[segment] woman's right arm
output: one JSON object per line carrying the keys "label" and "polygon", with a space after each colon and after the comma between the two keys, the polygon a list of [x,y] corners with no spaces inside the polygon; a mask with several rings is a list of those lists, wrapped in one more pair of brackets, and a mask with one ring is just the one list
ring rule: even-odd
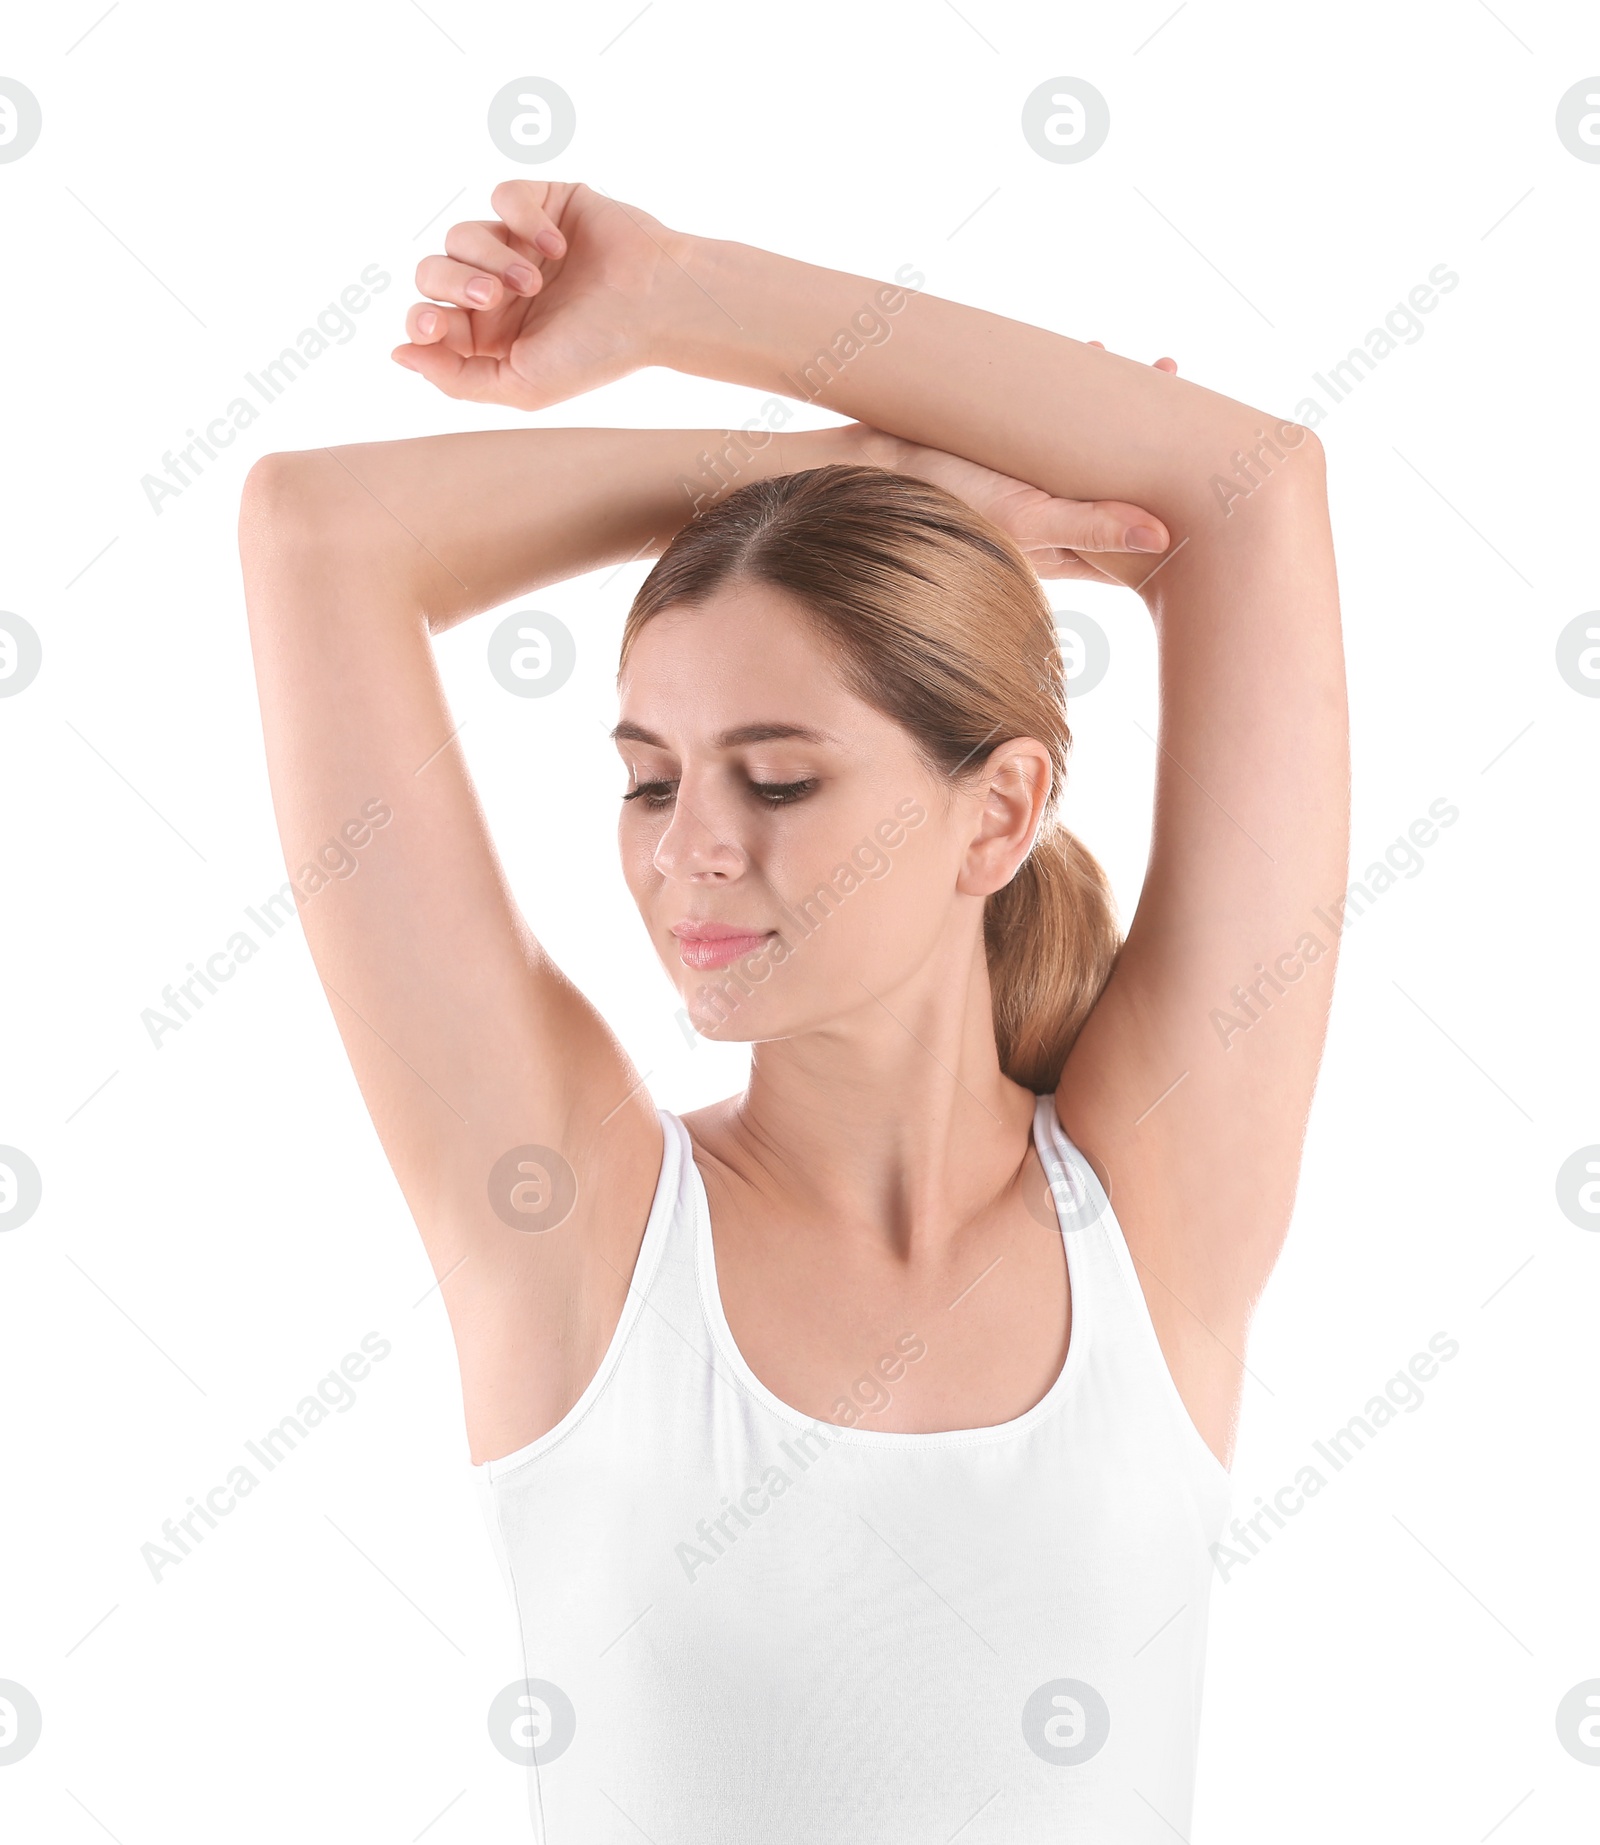
{"label": "woman's right arm", "polygon": [[[435,668],[430,633],[559,580],[657,551],[694,510],[686,487],[726,431],[565,429],[471,433],[265,457],[251,472],[243,497],[239,540],[273,802],[306,937],[365,1102],[427,1248],[455,1334],[473,1460],[512,1452],[556,1424],[591,1378],[623,1305],[658,1172],[663,1142],[654,1107],[622,1045],[529,933],[498,863]],[[559,1225],[541,1233],[536,1209],[504,1222],[490,1201],[490,1176],[513,1148],[551,1148],[576,1178],[576,1202]],[[777,437],[748,461],[744,477],[847,458],[835,432]],[[588,867],[550,861],[548,883],[579,903]],[[545,1175],[531,1170],[519,1200],[537,1208]],[[511,1178],[500,1172],[496,1192],[509,1209]]]}

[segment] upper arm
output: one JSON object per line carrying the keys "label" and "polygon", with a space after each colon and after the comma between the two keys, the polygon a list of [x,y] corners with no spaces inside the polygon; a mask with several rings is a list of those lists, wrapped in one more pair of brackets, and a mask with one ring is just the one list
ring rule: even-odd
{"label": "upper arm", "polygon": [[[589,1380],[625,1295],[661,1157],[660,1124],[627,1056],[592,1006],[541,950],[519,912],[492,847],[439,681],[416,575],[418,549],[328,451],[269,457],[250,474],[241,515],[241,550],[269,773],[285,859],[308,943],[365,1102],[427,1248],[455,1332],[474,1459],[507,1452],[551,1426]],[[540,1189],[565,1166],[577,1188],[570,1213],[546,1234],[539,1223]],[[549,1149],[527,1157],[515,1209],[502,1161],[517,1148]]]}
{"label": "upper arm", "polygon": [[1107,1167],[1114,1207],[1136,1257],[1164,1345],[1193,1348],[1197,1368],[1217,1349],[1233,1355],[1287,1228],[1329,1009],[1347,864],[1349,750],[1338,602],[1321,445],[1306,437],[1233,512],[1192,522],[1193,542],[1161,569],[1150,601],[1158,630],[1161,704],[1152,846],[1143,891],[1116,968],[1067,1061],[1055,1099],[1064,1126]]}

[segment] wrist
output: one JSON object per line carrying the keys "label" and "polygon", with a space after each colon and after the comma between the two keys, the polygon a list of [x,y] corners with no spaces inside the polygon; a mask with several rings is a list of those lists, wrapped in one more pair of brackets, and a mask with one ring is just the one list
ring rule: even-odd
{"label": "wrist", "polygon": [[903,462],[909,446],[886,432],[860,422],[852,422],[811,433],[823,450],[818,460],[809,465],[822,465],[826,463],[867,466],[893,472],[904,471]]}
{"label": "wrist", "polygon": [[912,471],[908,464],[913,445],[885,431],[863,424],[850,425],[854,433],[855,460],[891,472],[906,473]]}
{"label": "wrist", "polygon": [[774,321],[794,304],[806,266],[757,247],[727,240],[676,233],[664,250],[671,285],[651,336],[651,363],[695,375],[767,389],[777,388],[777,367],[767,351],[775,332]]}
{"label": "wrist", "polygon": [[858,464],[884,465],[868,455],[856,435],[857,425],[844,425],[817,429],[775,432],[769,444],[759,452],[759,460],[753,464],[751,472],[766,475],[789,475],[829,466]]}
{"label": "wrist", "polygon": [[662,293],[658,310],[651,315],[643,363],[689,373],[702,370],[696,362],[713,348],[713,331],[704,324],[707,312],[719,312],[706,291],[706,278],[717,270],[716,240],[672,231],[662,245]]}

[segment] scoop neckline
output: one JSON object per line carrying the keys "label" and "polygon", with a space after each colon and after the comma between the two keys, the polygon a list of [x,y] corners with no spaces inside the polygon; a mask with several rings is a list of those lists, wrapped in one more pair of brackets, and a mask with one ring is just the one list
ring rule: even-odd
{"label": "scoop neckline", "polygon": [[[742,1387],[776,1417],[795,1428],[813,1432],[822,1440],[866,1447],[932,1449],[1001,1441],[1022,1435],[1050,1416],[1066,1397],[1083,1365],[1092,1328],[1092,1311],[1084,1311],[1090,1290],[1080,1285],[1082,1271],[1054,1183],[1049,1191],[1055,1206],[1067,1272],[1070,1318],[1067,1352],[1051,1385],[1033,1407],[1002,1423],[935,1431],[895,1431],[864,1429],[807,1416],[772,1392],[756,1375],[741,1353],[724,1313],[711,1226],[709,1199],[687,1127],[677,1120],[686,1143],[683,1152],[693,1176],[696,1264],[701,1303],[714,1344]],[[1045,1134],[1045,1109],[1055,1112],[1052,1094],[1036,1094],[1031,1137],[1049,1182],[1064,1164],[1060,1151]]]}

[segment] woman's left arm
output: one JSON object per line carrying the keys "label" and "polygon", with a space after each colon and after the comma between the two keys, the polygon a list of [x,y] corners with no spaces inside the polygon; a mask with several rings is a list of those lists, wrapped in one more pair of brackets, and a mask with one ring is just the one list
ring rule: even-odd
{"label": "woman's left arm", "polygon": [[[1322,450],[1297,453],[1293,472],[1261,474],[1252,523],[1211,546],[1177,532],[1171,562],[1140,590],[1155,622],[1160,665],[1153,830],[1143,887],[1116,969],[1070,1054],[1055,1096],[1059,1115],[1073,1137],[1097,1158],[1136,1262],[1167,1360],[1197,1427],[1221,1459],[1234,1447],[1249,1322],[1288,1232],[1331,1007],[1348,871],[1350,759],[1341,625]],[[1124,578],[1127,559],[1098,559],[1101,569]]]}
{"label": "woman's left arm", "polygon": [[1111,494],[1149,506],[1173,538],[1163,558],[1097,557],[1099,569],[1138,590],[1155,622],[1161,660],[1152,846],[1138,906],[1109,985],[1071,1052],[1055,1098],[1068,1133],[1103,1164],[1174,1373],[1219,1446],[1247,1321],[1287,1231],[1330,1006],[1348,849],[1349,759],[1340,614],[1323,451],[1312,431],[1152,367],[963,304],[816,267],[739,244],[687,239],[680,260],[695,283],[658,339],[662,358],[684,369],[780,391],[802,376],[820,381],[819,403],[1065,495]]}
{"label": "woman's left arm", "polygon": [[1149,506],[1172,535],[1163,558],[1097,557],[1100,571],[1137,589],[1154,619],[1161,663],[1152,838],[1142,893],[1110,981],[1071,1051],[1054,1097],[1062,1125],[1099,1167],[1136,1262],[1163,1352],[1195,1425],[1219,1459],[1232,1451],[1249,1320],[1287,1234],[1330,1011],[1348,859],[1349,761],[1341,624],[1323,450],[1313,432],[1191,383],[1044,330],[926,294],[902,301],[893,317],[874,283],[748,248],[690,240],[683,261],[704,299],[687,298],[659,350],[681,368],[778,390],[808,367],[824,406],[1037,484],[1050,495],[1114,495]]}

